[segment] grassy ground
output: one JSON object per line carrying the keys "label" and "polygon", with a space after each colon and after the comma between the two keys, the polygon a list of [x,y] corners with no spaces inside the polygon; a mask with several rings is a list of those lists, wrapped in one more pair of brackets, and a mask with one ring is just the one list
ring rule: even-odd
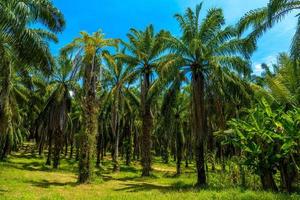
{"label": "grassy ground", "polygon": [[[181,199],[236,199],[252,199],[268,199],[272,200],[279,199],[300,199],[300,196],[295,194],[291,195],[269,193],[265,192],[250,190],[245,190],[233,186],[231,175],[219,173],[210,173],[208,189],[196,189],[192,186],[195,182],[195,173],[193,168],[183,169],[184,174],[179,177],[174,177],[175,167],[173,164],[167,165],[163,164],[158,161],[154,165],[154,170],[153,175],[149,178],[140,178],[140,168],[138,163],[134,163],[130,168],[122,164],[120,173],[111,173],[110,161],[105,162],[101,170],[95,169],[97,174],[93,183],[85,185],[78,185],[76,182],[76,176],[77,164],[73,160],[63,159],[59,170],[54,170],[44,165],[45,159],[34,155],[31,153],[19,153],[10,156],[7,162],[0,163],[0,199],[26,199],[30,200],[37,199],[116,199],[132,199],[136,200],[141,199],[168,199],[172,200]],[[251,185],[259,184],[258,180],[246,180],[249,182],[253,181]]]}

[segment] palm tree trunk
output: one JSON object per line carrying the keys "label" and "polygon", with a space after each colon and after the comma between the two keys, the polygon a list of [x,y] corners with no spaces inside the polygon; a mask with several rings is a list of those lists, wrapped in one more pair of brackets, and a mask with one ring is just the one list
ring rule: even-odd
{"label": "palm tree trunk", "polygon": [[139,158],[139,143],[140,145],[139,141],[139,137],[138,133],[139,133],[136,127],[134,129],[134,149],[133,156],[133,160],[138,160]]}
{"label": "palm tree trunk", "polygon": [[79,172],[78,183],[87,183],[91,181],[92,175],[92,161],[94,154],[95,138],[97,133],[98,125],[97,116],[98,112],[96,98],[97,74],[96,66],[91,65],[87,65],[86,67],[84,79],[84,87],[85,95],[83,101],[83,117],[84,121],[83,130],[81,134],[80,142],[79,163]]}
{"label": "palm tree trunk", "polygon": [[125,154],[126,161],[126,165],[129,166],[131,162],[132,146],[132,139],[131,134],[132,128],[130,116],[125,119],[124,133],[125,135],[125,148],[126,156]]}
{"label": "palm tree trunk", "polygon": [[150,74],[146,72],[144,75],[141,91],[141,95],[142,115],[142,144],[141,153],[142,159],[141,157],[142,172],[142,176],[150,176],[151,166],[151,135],[152,123],[151,106],[149,100],[147,99],[148,93],[150,86]]}
{"label": "palm tree trunk", "polygon": [[193,131],[195,135],[195,155],[196,159],[197,177],[197,186],[202,186],[206,185],[206,179],[204,155],[204,140],[206,135],[205,130],[205,117],[206,117],[204,101],[204,77],[203,73],[199,71],[199,67],[195,66],[191,68],[193,68],[192,79],[192,105],[193,127]]}
{"label": "palm tree trunk", "polygon": [[63,148],[63,135],[62,131],[58,130],[53,133],[55,133],[54,138],[54,144],[53,161],[53,168],[56,169],[58,168],[59,164],[60,157],[61,151]]}
{"label": "palm tree trunk", "polygon": [[97,154],[96,163],[96,167],[99,168],[101,163],[101,156],[102,144],[101,146],[102,142],[102,132],[103,128],[102,130],[103,123],[104,122],[100,121],[98,133],[97,142]]}
{"label": "palm tree trunk", "polygon": [[118,110],[119,104],[119,91],[117,91],[114,98],[114,101],[112,109],[112,129],[114,141],[113,144],[114,152],[112,156],[113,166],[113,171],[116,172],[120,170],[119,161],[118,163],[119,149],[119,114],[118,116],[119,108]]}
{"label": "palm tree trunk", "polygon": [[259,170],[261,170],[261,172],[260,176],[262,185],[264,190],[268,190],[273,191],[275,192],[279,190],[278,189],[275,182],[272,172],[272,169],[268,169],[263,167]]}
{"label": "palm tree trunk", "polygon": [[51,131],[49,131],[48,144],[48,153],[47,158],[46,165],[51,165],[52,151],[52,138],[53,132]]}
{"label": "palm tree trunk", "polygon": [[181,174],[181,165],[183,150],[183,135],[182,131],[180,127],[180,122],[179,115],[176,115],[175,123],[176,123],[175,127],[176,135],[176,154],[177,158],[176,169],[176,174],[179,175]]}
{"label": "palm tree trunk", "polygon": [[11,89],[11,81],[12,71],[10,63],[6,63],[2,69],[3,76],[2,89],[0,95],[0,149],[0,160],[2,160],[6,157],[10,150],[12,143],[11,145],[12,131],[12,111],[11,111],[9,98]]}

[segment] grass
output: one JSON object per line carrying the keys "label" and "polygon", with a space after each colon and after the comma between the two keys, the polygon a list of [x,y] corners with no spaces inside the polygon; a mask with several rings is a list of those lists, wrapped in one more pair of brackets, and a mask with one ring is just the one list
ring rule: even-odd
{"label": "grass", "polygon": [[[197,189],[193,187],[195,180],[195,172],[193,168],[183,169],[183,174],[179,177],[175,177],[175,164],[162,164],[157,158],[153,166],[154,170],[152,176],[148,178],[142,178],[138,162],[129,167],[122,164],[120,173],[111,173],[111,162],[106,160],[101,170],[95,169],[96,173],[94,181],[90,184],[78,185],[76,173],[77,169],[77,163],[73,160],[63,159],[59,170],[54,170],[49,167],[44,165],[45,158],[36,156],[31,153],[17,153],[10,156],[6,162],[0,163],[0,199],[9,199],[13,200],[20,199],[26,199],[30,200],[37,199],[73,199],[110,199],[131,199],[135,200],[142,199],[154,199],[152,200],[165,199],[175,200],[178,199],[195,199],[199,200],[210,199],[236,199],[250,200],[257,199],[283,200],[288,199],[300,199],[300,195],[294,194],[291,195],[250,190],[245,190],[238,187],[234,187],[231,176],[217,172],[209,174],[209,186],[205,189]],[[253,179],[252,185],[255,185],[257,180]]]}

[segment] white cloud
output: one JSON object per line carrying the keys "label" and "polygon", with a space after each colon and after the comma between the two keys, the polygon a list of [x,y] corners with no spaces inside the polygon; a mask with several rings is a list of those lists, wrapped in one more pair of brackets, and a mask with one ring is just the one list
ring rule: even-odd
{"label": "white cloud", "polygon": [[[262,67],[262,63],[266,64],[267,66],[272,67],[273,64],[276,64],[277,58],[278,57],[271,55],[273,56],[268,56],[262,59],[258,62],[255,62],[253,65],[253,73],[256,75],[262,75],[260,74],[264,71]],[[272,69],[273,68],[269,69],[272,70]]]}
{"label": "white cloud", "polygon": [[253,68],[253,73],[256,75],[260,75],[263,71],[261,64],[255,64]]}

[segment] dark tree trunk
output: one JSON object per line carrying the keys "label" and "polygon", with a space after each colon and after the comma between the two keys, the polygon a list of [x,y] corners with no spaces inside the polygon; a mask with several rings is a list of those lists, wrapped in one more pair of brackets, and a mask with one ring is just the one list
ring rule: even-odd
{"label": "dark tree trunk", "polygon": [[46,165],[50,165],[49,166],[51,165],[52,153],[52,134],[53,136],[52,131],[50,131],[48,141],[48,153],[47,158]]}
{"label": "dark tree trunk", "polygon": [[65,140],[65,154],[64,152],[65,155],[63,156],[67,157],[68,151],[68,138],[66,135]]}
{"label": "dark tree trunk", "polygon": [[80,147],[79,141],[80,142],[79,140],[78,142],[79,138],[78,139],[77,137],[75,143],[76,147],[75,158],[76,161],[79,161],[79,157]]}
{"label": "dark tree trunk", "polygon": [[41,156],[43,152],[44,147],[43,149],[44,143],[44,139],[42,139],[39,144],[39,148],[37,149],[39,149],[38,153],[40,157]]}
{"label": "dark tree trunk", "polygon": [[189,125],[186,121],[184,124],[184,128],[185,142],[184,146],[185,152],[185,167],[188,168],[189,166],[189,162],[191,155],[191,148],[192,144],[191,139],[191,132],[189,126]]}
{"label": "dark tree trunk", "polygon": [[131,162],[132,146],[132,141],[131,134],[132,126],[131,128],[130,118],[128,117],[125,122],[124,130],[125,138],[125,148],[126,156],[125,154],[126,161],[126,165],[129,166]]}
{"label": "dark tree trunk", "polygon": [[[96,163],[96,167],[98,168],[100,167],[101,159],[101,137],[100,133],[101,135],[100,131],[97,138],[97,148]],[[99,130],[101,126],[100,124],[99,128]]]}
{"label": "dark tree trunk", "polygon": [[120,170],[119,161],[118,163],[119,151],[119,144],[120,136],[119,131],[120,127],[119,110],[119,106],[120,98],[119,100],[120,95],[120,91],[117,91],[115,94],[114,100],[112,108],[112,127],[113,143],[113,147],[111,148],[115,149],[113,151],[112,158],[113,166],[113,170],[114,172],[118,172]]}
{"label": "dark tree trunk", "polygon": [[278,189],[275,182],[274,177],[273,179],[272,169],[261,168],[261,172],[260,176],[262,185],[264,190],[277,191],[278,191]]}
{"label": "dark tree trunk", "polygon": [[282,159],[279,164],[280,173],[281,179],[281,183],[284,191],[291,193],[293,188],[292,189],[292,185],[296,175],[296,170],[292,163],[294,161],[292,161],[288,159]]}
{"label": "dark tree trunk", "polygon": [[101,116],[98,129],[97,144],[97,148],[96,163],[96,167],[100,167],[102,156],[101,158],[101,153],[103,150],[103,127],[104,129],[103,121],[104,121]]}
{"label": "dark tree trunk", "polygon": [[7,156],[9,152],[10,144],[9,139],[10,141],[9,134],[7,134],[4,142],[4,146],[2,147],[2,151],[0,155],[0,160],[4,160]]}
{"label": "dark tree trunk", "polygon": [[145,72],[142,85],[141,94],[142,115],[142,149],[141,147],[142,155],[141,161],[142,169],[142,176],[150,176],[151,166],[151,135],[152,123],[151,106],[148,98],[148,94],[150,86],[150,74],[147,72]]}
{"label": "dark tree trunk", "polygon": [[206,185],[206,179],[204,153],[204,142],[206,134],[205,121],[206,114],[205,110],[204,93],[204,76],[202,72],[200,70],[200,66],[192,66],[193,71],[192,74],[192,105],[193,127],[193,131],[195,135],[195,155],[196,159],[197,177],[197,186],[202,186]]}
{"label": "dark tree trunk", "polygon": [[59,131],[55,131],[54,140],[54,144],[53,161],[53,168],[56,169],[58,168],[59,164],[61,151],[63,148],[63,135],[62,131],[61,131],[57,130]]}
{"label": "dark tree trunk", "polygon": [[71,140],[70,141],[70,151],[69,158],[72,159],[73,158],[74,144],[74,138],[73,140],[74,135],[73,135]]}
{"label": "dark tree trunk", "polygon": [[137,128],[135,126],[134,131],[134,149],[133,156],[133,160],[135,160],[135,161],[139,159],[139,136]]}
{"label": "dark tree trunk", "polygon": [[1,84],[0,103],[0,160],[4,160],[6,158],[10,151],[12,145],[11,142],[13,130],[12,129],[12,112],[9,98],[12,85],[11,84],[12,68],[10,63],[5,61],[1,60],[2,68],[0,69],[3,76],[2,85]]}
{"label": "dark tree trunk", "polygon": [[180,126],[180,122],[179,115],[176,115],[175,118],[176,118],[175,120],[176,126],[175,124],[176,138],[176,154],[177,158],[176,167],[176,174],[179,175],[181,174],[181,165],[183,150],[183,134]]}

